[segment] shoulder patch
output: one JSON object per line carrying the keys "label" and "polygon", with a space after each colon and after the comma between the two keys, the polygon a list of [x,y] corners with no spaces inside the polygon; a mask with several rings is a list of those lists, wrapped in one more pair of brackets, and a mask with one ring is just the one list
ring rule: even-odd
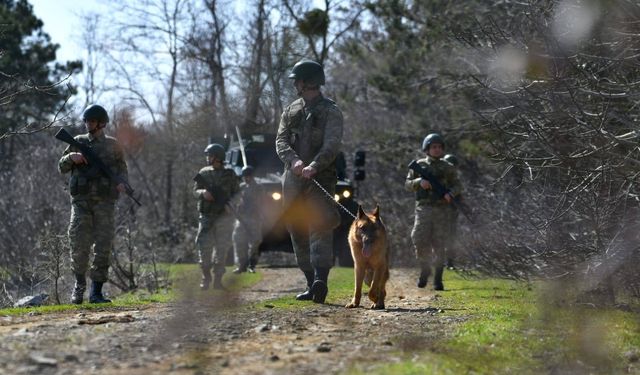
{"label": "shoulder patch", "polygon": [[302,99],[297,99],[290,104],[287,109],[290,114],[294,114],[302,110],[303,110],[304,106]]}
{"label": "shoulder patch", "polygon": [[210,166],[206,166],[202,168],[201,168],[199,172],[200,174],[205,173],[212,170],[212,167]]}
{"label": "shoulder patch", "polygon": [[329,98],[325,97],[323,97],[325,102],[329,103],[328,104],[337,106],[336,102],[333,100]]}
{"label": "shoulder patch", "polygon": [[75,136],[74,139],[82,143],[86,143],[89,142],[89,138],[88,134],[80,134]]}

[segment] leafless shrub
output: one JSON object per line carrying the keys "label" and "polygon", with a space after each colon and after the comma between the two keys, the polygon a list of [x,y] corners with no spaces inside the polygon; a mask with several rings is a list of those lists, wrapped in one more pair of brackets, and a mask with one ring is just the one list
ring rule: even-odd
{"label": "leafless shrub", "polygon": [[70,249],[67,234],[56,234],[46,230],[39,237],[36,245],[39,249],[41,261],[39,267],[45,280],[49,281],[50,294],[53,298],[51,299],[57,304],[61,304],[61,282],[66,274],[70,274],[67,261]]}
{"label": "leafless shrub", "polygon": [[[471,76],[477,83],[476,115],[485,127],[495,160],[504,171],[499,182],[504,183],[520,198],[515,210],[507,209],[505,217],[493,210],[487,211],[496,228],[482,243],[483,265],[492,270],[502,270],[517,277],[522,264],[527,274],[576,277],[583,275],[590,286],[609,284],[613,275],[618,279],[627,280],[633,275],[620,266],[632,259],[634,251],[619,251],[637,241],[637,236],[620,241],[619,234],[638,224],[638,216],[630,214],[638,208],[637,161],[640,152],[635,145],[637,114],[633,111],[638,93],[634,83],[639,78],[634,57],[640,47],[635,20],[640,13],[640,6],[618,0],[605,12],[601,12],[586,37],[570,46],[565,45],[548,25],[553,12],[539,12],[533,6],[518,30],[508,30],[490,23],[477,30],[476,39],[464,41],[471,47],[481,49],[488,44],[495,48],[485,50],[494,67],[504,73],[504,66],[517,66],[509,71],[520,74],[507,82],[496,82],[496,72]],[[518,257],[514,259],[505,256],[504,249],[514,249]],[[505,47],[517,51],[518,59],[504,53]]]}

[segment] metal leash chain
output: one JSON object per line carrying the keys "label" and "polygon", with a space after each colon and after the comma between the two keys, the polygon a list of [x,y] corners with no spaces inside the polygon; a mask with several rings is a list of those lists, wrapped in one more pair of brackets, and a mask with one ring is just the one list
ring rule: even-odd
{"label": "metal leash chain", "polygon": [[358,218],[339,202],[335,200],[333,196],[321,186],[321,184],[314,178],[312,178],[312,180],[325,194],[330,200],[334,202],[343,210],[350,215],[353,219],[357,219]]}

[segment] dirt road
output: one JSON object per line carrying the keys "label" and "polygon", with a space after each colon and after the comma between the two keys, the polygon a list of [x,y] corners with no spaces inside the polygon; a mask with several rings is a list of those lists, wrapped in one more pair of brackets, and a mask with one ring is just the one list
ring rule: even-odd
{"label": "dirt road", "polygon": [[[295,294],[302,283],[301,273],[295,268],[265,269],[262,282],[240,293],[212,295],[196,293],[177,303],[152,305],[139,310],[107,310],[79,313],[66,313],[0,318],[0,374],[86,374],[148,374],[155,373],[190,374],[209,373],[232,374],[325,374],[338,373],[352,367],[367,369],[399,360],[414,352],[436,347],[438,339],[450,328],[454,320],[432,306],[439,296],[429,289],[419,290],[414,285],[414,271],[393,269],[388,287],[387,310],[375,311],[367,308],[345,309],[344,304],[308,305],[301,309],[270,308],[269,299]],[[256,302],[259,308],[246,308]]]}

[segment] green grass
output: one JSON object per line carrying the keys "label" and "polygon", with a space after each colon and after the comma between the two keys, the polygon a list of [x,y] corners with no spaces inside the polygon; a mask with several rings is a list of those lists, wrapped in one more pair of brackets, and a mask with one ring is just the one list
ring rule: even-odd
{"label": "green grass", "polygon": [[[565,373],[640,373],[640,362],[633,362],[625,353],[640,352],[640,321],[635,313],[612,309],[598,309],[543,302],[555,300],[547,297],[550,288],[542,282],[529,285],[512,281],[493,279],[466,279],[453,272],[445,272],[445,283],[448,291],[438,293],[440,297],[430,303],[430,307],[444,310],[436,317],[446,322],[447,328],[443,337],[427,345],[395,353],[402,361],[395,363],[381,363],[373,369],[362,370],[356,367],[349,370],[349,374],[456,374],[462,373],[485,374],[533,374],[554,372]],[[164,265],[172,284],[171,290],[153,294],[141,292],[124,294],[116,297],[111,305],[62,305],[23,309],[0,309],[0,315],[16,315],[31,312],[42,314],[66,311],[100,309],[107,307],[133,308],[151,303],[160,303],[175,300],[181,296],[180,290],[196,290],[200,275],[197,265]],[[330,274],[330,288],[327,303],[342,306],[351,299],[353,284],[353,270],[349,268],[333,268]],[[318,306],[310,302],[295,301],[294,292],[290,296],[258,303],[252,306],[256,308],[306,309]],[[223,282],[232,290],[240,290],[261,281],[261,273],[234,275],[228,272]],[[392,338],[391,342],[399,342],[401,338]],[[217,293],[210,290],[202,293]]]}
{"label": "green grass", "polygon": [[[463,322],[451,325],[449,334],[421,352],[401,353],[406,359],[398,363],[382,365],[373,370],[367,370],[366,374],[456,374],[463,373],[486,374],[531,374],[548,373],[556,370],[562,373],[625,373],[630,362],[623,353],[640,349],[640,323],[636,314],[617,310],[597,309],[565,305],[552,307],[544,302],[542,283],[531,286],[511,281],[491,279],[472,280],[464,279],[451,271],[445,274],[446,291],[438,294],[442,297],[431,303],[433,307],[444,310],[440,317],[460,317]],[[360,369],[350,369],[349,374],[365,374]]]}
{"label": "green grass", "polygon": [[[326,303],[331,304],[337,304],[343,306],[350,300],[353,294],[353,268],[335,267],[331,269],[329,276],[329,282],[330,288],[327,296]],[[269,300],[265,302],[261,302],[255,305],[257,307],[280,308],[291,309],[304,309],[316,305],[311,301],[295,301],[295,292],[292,292],[290,296]],[[300,270],[300,292],[304,291],[304,277]]]}
{"label": "green grass", "polygon": [[[144,290],[139,290],[121,294],[111,298],[113,302],[109,304],[90,304],[86,302],[81,305],[67,304],[22,308],[10,308],[0,309],[0,316],[13,316],[27,314],[46,314],[66,312],[99,310],[107,308],[111,309],[116,308],[126,309],[143,307],[152,303],[164,303],[177,300],[185,288],[192,288],[197,291],[201,272],[198,265],[190,264],[162,264],[158,266],[160,272],[165,272],[173,287],[162,289],[154,293],[150,293]],[[260,281],[261,277],[259,273],[245,273],[237,275],[231,273],[232,267],[228,267],[223,279],[223,283],[230,291],[237,291],[255,284]],[[216,291],[198,291],[200,293],[220,293]]]}

